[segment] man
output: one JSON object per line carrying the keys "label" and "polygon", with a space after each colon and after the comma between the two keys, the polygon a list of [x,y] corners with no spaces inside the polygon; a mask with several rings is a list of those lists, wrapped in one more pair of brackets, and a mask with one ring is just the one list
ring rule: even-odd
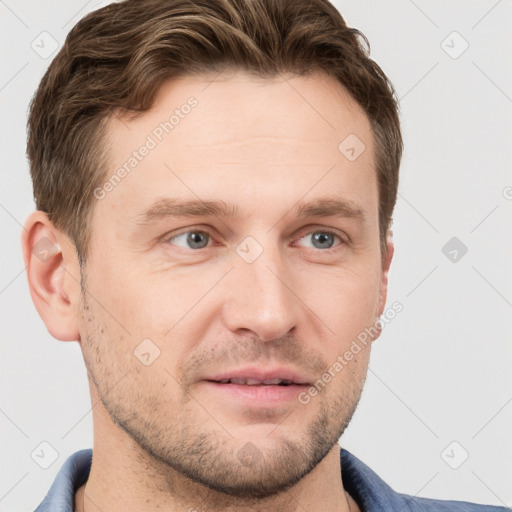
{"label": "man", "polygon": [[30,109],[28,150],[37,209],[27,220],[22,242],[32,298],[51,335],[63,341],[79,341],[88,373],[93,409],[94,447],[69,457],[37,511],[66,510],[270,511],[505,510],[501,508],[414,498],[395,493],[361,461],[337,446],[362,394],[372,342],[379,336],[386,303],[388,274],[394,250],[390,227],[397,191],[402,142],[394,92],[384,73],[365,53],[357,31],[347,27],[337,10],[326,1],[242,0],[187,1],[132,0],[110,5],[87,16],[76,25],[42,80]]}

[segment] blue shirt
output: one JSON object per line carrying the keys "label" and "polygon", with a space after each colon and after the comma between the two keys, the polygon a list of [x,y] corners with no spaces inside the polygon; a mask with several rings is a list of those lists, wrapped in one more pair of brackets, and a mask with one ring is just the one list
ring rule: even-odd
{"label": "blue shirt", "polygon": [[[363,512],[512,512],[509,508],[474,504],[458,501],[445,501],[414,497],[395,492],[367,466],[346,450],[340,448],[340,454],[342,470],[342,479],[345,490],[352,496]],[[35,512],[74,512],[74,496],[77,489],[86,482],[89,474],[92,460],[92,449],[87,449],[76,452],[67,459],[60,470],[48,493]]]}

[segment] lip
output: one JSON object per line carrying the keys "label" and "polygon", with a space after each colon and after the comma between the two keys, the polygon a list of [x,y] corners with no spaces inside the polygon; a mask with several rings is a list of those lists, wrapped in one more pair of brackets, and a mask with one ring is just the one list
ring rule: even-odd
{"label": "lip", "polygon": [[219,381],[227,379],[236,378],[250,379],[259,381],[279,379],[291,381],[295,385],[309,385],[311,379],[305,376],[300,375],[299,373],[289,368],[282,367],[278,367],[271,369],[265,369],[254,367],[247,367],[228,370],[204,378],[204,380],[211,381]]}
{"label": "lip", "polygon": [[[297,396],[310,385],[311,379],[289,368],[281,367],[266,369],[251,367],[246,367],[221,372],[205,377],[201,382],[209,392],[213,393],[216,399],[224,399],[226,404],[235,401],[247,407],[253,408],[264,407],[268,408],[286,405],[290,401],[297,400]],[[250,385],[246,384],[224,383],[219,381],[232,378],[237,379],[241,378],[256,380],[261,382],[269,380],[279,379],[291,381],[290,385],[266,384],[260,384]]]}
{"label": "lip", "polygon": [[246,408],[252,408],[265,407],[265,408],[281,406],[293,400],[297,400],[298,394],[308,388],[306,384],[293,384],[285,386],[279,385],[254,385],[223,383],[207,380],[202,382],[210,392],[214,393],[216,399],[220,398],[226,400],[226,403],[233,403],[233,400],[240,403]]}

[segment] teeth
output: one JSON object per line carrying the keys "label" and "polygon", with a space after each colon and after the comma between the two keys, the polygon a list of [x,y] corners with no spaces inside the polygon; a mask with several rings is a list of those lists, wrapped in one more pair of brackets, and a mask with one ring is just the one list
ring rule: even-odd
{"label": "teeth", "polygon": [[261,381],[255,379],[237,378],[231,378],[230,381],[232,384],[245,385],[251,385],[249,386],[257,385],[261,384]]}
{"label": "teeth", "polygon": [[275,379],[271,379],[263,380],[263,384],[270,385],[277,385],[281,383],[282,381],[282,379],[278,379],[279,378]]}
{"label": "teeth", "polygon": [[229,379],[232,384],[237,384],[241,385],[246,384],[246,379],[242,378],[233,378]]}

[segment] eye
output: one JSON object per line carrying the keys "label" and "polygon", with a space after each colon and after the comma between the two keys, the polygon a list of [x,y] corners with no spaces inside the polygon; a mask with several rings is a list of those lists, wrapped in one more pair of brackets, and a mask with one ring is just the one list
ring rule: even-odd
{"label": "eye", "polygon": [[189,231],[174,236],[168,239],[167,241],[172,244],[187,249],[201,249],[206,247],[211,236],[207,233],[202,231]]}
{"label": "eye", "polygon": [[337,238],[342,244],[343,242],[340,236],[330,231],[320,230],[309,233],[299,240],[307,240],[309,237],[311,240],[311,245],[308,246],[318,249],[326,249],[328,250],[332,248]]}

